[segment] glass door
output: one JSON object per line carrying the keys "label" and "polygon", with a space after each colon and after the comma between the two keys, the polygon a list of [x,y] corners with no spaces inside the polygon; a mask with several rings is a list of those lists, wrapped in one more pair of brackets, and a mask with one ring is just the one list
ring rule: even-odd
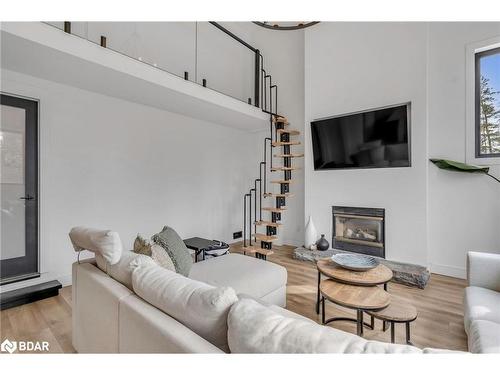
{"label": "glass door", "polygon": [[38,269],[38,102],[34,100],[1,94],[0,109],[0,193],[1,207],[0,224],[1,228],[0,237],[0,285],[39,276]]}

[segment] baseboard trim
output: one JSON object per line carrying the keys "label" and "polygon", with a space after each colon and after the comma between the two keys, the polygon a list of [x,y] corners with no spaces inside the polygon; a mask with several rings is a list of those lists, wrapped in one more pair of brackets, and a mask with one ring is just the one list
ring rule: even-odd
{"label": "baseboard trim", "polygon": [[436,264],[430,264],[430,269],[432,274],[433,273],[448,276],[462,279],[466,279],[466,269],[464,268],[452,266]]}

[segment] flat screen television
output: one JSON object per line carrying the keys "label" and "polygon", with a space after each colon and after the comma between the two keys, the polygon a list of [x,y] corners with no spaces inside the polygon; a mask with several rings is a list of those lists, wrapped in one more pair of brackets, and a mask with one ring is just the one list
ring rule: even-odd
{"label": "flat screen television", "polygon": [[314,163],[314,170],[361,168],[411,167],[410,132],[410,103],[342,115],[311,121],[311,128]]}

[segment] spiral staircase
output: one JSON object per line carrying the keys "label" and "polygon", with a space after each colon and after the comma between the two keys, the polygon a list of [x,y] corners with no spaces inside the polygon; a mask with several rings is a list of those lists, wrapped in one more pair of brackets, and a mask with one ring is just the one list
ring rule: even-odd
{"label": "spiral staircase", "polygon": [[[299,141],[293,140],[294,136],[300,135],[300,131],[289,129],[289,121],[283,116],[270,113],[270,135],[264,139],[264,155],[259,167],[259,178],[254,179],[254,184],[244,196],[244,219],[243,242],[243,252],[253,254],[258,258],[266,260],[267,256],[273,254],[273,242],[278,239],[278,231],[282,226],[281,219],[287,208],[286,201],[293,196],[290,190],[290,185],[293,184],[292,172],[300,168],[293,166],[293,160],[305,155],[292,152],[292,146],[301,145]],[[268,173],[272,174],[273,178],[269,181],[273,189],[278,191],[267,191]],[[273,165],[273,157],[278,161],[279,165]]]}

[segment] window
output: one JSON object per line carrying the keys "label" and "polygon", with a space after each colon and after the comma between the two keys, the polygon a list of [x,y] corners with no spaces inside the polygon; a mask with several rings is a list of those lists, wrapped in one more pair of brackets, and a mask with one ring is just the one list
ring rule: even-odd
{"label": "window", "polygon": [[480,158],[491,157],[500,157],[500,48],[489,49],[475,54],[475,123],[476,157]]}

